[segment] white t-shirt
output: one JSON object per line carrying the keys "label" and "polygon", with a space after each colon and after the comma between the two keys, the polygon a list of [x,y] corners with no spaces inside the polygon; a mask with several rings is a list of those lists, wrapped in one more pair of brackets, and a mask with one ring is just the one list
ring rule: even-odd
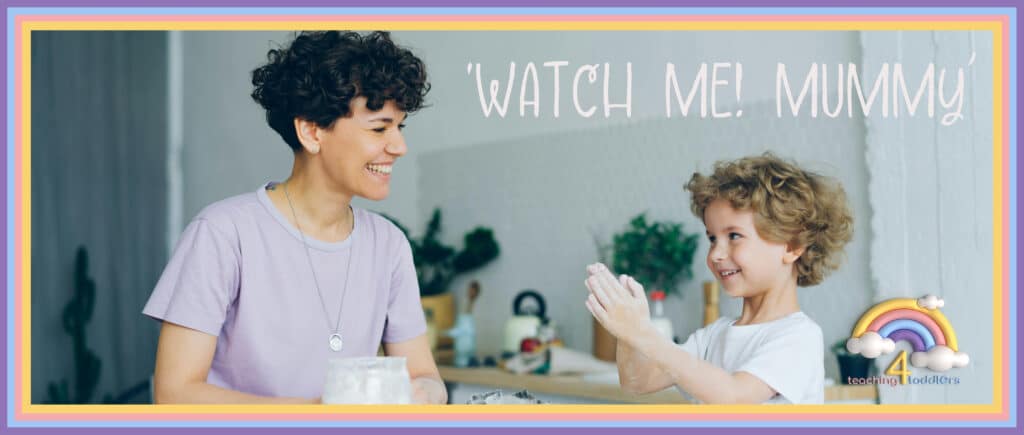
{"label": "white t-shirt", "polygon": [[765,403],[772,404],[820,404],[824,402],[824,358],[823,335],[819,326],[803,312],[797,312],[773,321],[750,325],[734,326],[736,319],[721,318],[709,325],[694,332],[681,347],[691,354],[733,373],[744,371],[760,379],[778,393]]}

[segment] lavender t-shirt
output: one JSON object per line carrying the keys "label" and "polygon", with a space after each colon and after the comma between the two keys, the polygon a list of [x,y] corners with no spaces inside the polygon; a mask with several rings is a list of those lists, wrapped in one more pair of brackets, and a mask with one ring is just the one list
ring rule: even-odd
{"label": "lavender t-shirt", "polygon": [[[184,231],[171,258],[143,311],[148,316],[217,336],[216,349],[207,379],[210,384],[260,396],[321,397],[329,358],[375,355],[381,342],[393,343],[413,339],[426,331],[410,246],[402,232],[384,217],[353,207],[355,222],[353,233],[343,242],[327,243],[306,237],[313,268],[322,293],[322,304],[299,232],[271,202],[263,186],[257,191],[216,202],[199,213]],[[330,351],[329,338],[339,321],[344,346],[341,352]]]}

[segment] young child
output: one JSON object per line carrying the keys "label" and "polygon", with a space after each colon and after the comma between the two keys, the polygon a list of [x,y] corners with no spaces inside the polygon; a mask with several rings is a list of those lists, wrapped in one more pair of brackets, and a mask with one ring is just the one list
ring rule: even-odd
{"label": "young child", "polygon": [[840,264],[843,247],[852,237],[852,217],[842,187],[836,182],[768,154],[717,163],[710,177],[695,173],[685,187],[692,194],[691,209],[704,222],[710,246],[706,263],[728,296],[743,298],[742,313],[738,319],[722,318],[692,334],[681,347],[660,336],[652,326],[643,287],[632,278],[621,274],[617,280],[603,264],[589,265],[586,286],[591,290],[585,305],[595,318],[618,339],[617,361],[622,389],[634,393],[654,392],[674,385],[703,403],[770,403],[819,404],[824,402],[823,336],[820,327],[800,310],[796,288],[817,285]]}

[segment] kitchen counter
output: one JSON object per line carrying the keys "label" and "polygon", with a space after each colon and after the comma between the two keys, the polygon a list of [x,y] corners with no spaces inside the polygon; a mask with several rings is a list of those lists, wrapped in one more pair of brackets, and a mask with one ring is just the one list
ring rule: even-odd
{"label": "kitchen counter", "polygon": [[[527,390],[531,393],[578,397],[603,401],[638,404],[690,403],[674,389],[668,389],[655,393],[643,395],[634,395],[623,392],[618,384],[589,382],[577,375],[518,375],[496,368],[460,368],[449,366],[439,366],[441,376],[447,383],[466,384],[515,390]],[[841,385],[826,387],[825,398],[826,402],[843,401],[866,401],[877,402],[877,389],[871,385]]]}

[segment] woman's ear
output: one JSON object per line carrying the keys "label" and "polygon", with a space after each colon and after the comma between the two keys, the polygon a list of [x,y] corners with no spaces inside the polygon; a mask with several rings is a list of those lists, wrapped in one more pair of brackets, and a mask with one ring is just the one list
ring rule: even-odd
{"label": "woman's ear", "polygon": [[320,150],[320,129],[315,122],[298,118],[294,118],[294,124],[295,130],[300,143],[310,154],[317,154]]}
{"label": "woman's ear", "polygon": [[787,250],[783,257],[784,264],[793,264],[801,257],[804,252],[806,248],[802,246],[798,247],[794,247],[791,245],[787,245]]}

